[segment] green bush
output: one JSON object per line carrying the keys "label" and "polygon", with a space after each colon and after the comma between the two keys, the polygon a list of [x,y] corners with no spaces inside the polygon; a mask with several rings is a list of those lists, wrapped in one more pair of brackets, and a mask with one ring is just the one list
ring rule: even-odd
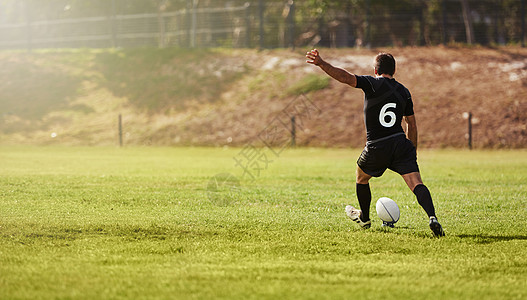
{"label": "green bush", "polygon": [[321,90],[329,86],[329,77],[324,75],[319,75],[311,74],[306,76],[299,81],[293,85],[288,89],[287,94],[292,95],[298,95],[308,93],[314,91]]}

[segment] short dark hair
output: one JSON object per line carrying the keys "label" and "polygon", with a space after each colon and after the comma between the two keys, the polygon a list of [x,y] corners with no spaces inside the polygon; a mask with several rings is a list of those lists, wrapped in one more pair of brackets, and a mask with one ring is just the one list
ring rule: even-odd
{"label": "short dark hair", "polygon": [[391,54],[387,53],[379,53],[375,58],[374,62],[374,66],[377,71],[378,75],[386,74],[392,76],[395,72],[395,60],[393,56]]}

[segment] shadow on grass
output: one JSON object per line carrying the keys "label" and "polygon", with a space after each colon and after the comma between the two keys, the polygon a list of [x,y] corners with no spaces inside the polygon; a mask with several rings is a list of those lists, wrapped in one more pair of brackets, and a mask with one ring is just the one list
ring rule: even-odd
{"label": "shadow on grass", "polygon": [[[472,240],[469,242],[473,242],[479,244],[489,244],[497,242],[509,241],[518,240],[527,240],[527,235],[496,235],[474,234],[469,234],[449,235],[448,230],[446,233],[446,237],[456,237],[467,240]],[[431,238],[429,237],[435,238],[437,237],[433,236],[431,231],[421,232],[415,232],[414,228],[404,226],[402,227],[395,227],[401,231],[392,229],[380,228],[376,231],[395,234],[407,234],[414,230],[413,234],[417,236]]]}
{"label": "shadow on grass", "polygon": [[475,243],[482,244],[488,244],[498,242],[517,240],[527,240],[527,236],[525,235],[504,235],[500,236],[496,235],[474,234],[462,234],[456,236],[462,239],[472,239]]}

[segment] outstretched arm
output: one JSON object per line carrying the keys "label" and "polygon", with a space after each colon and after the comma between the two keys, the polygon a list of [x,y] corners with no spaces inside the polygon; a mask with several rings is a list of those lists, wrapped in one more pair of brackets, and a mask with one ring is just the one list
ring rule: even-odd
{"label": "outstretched arm", "polygon": [[307,53],[306,58],[309,59],[305,62],[321,67],[320,68],[324,71],[330,76],[338,81],[349,85],[356,88],[357,81],[355,75],[350,73],[343,69],[335,67],[330,64],[326,62],[321,58],[317,49],[314,49]]}
{"label": "outstretched arm", "polygon": [[414,145],[417,149],[417,143],[418,135],[416,121],[415,115],[411,115],[409,116],[405,116],[404,119],[407,124],[407,129],[406,131],[407,137]]}

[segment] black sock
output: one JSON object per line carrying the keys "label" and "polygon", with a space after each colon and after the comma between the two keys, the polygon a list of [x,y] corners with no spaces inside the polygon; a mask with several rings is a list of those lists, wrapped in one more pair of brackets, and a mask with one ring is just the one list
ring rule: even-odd
{"label": "black sock", "polygon": [[371,199],[371,192],[369,184],[358,184],[357,182],[356,187],[356,192],[360,207],[362,211],[361,221],[365,222],[369,220],[370,220],[369,215]]}
{"label": "black sock", "polygon": [[414,188],[413,193],[416,195],[418,202],[423,208],[430,218],[430,216],[435,216],[435,209],[433,204],[431,195],[428,189],[425,185],[421,184],[419,184]]}

